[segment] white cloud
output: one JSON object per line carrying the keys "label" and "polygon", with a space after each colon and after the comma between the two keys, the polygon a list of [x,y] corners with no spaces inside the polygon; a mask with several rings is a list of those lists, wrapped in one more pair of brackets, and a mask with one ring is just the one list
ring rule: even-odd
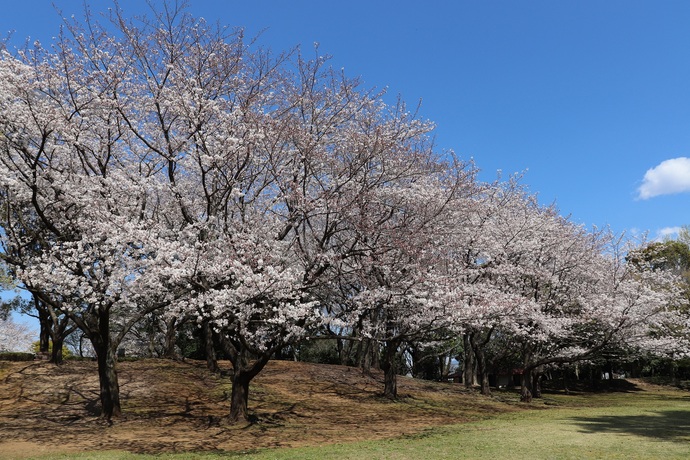
{"label": "white cloud", "polygon": [[677,236],[681,229],[681,227],[666,227],[657,231],[657,237],[654,239],[657,241],[663,241],[669,238],[673,239]]}
{"label": "white cloud", "polygon": [[648,199],[656,196],[686,192],[690,192],[690,158],[684,157],[680,157],[663,161],[658,165],[650,169],[645,173],[642,184],[638,190],[640,199]]}

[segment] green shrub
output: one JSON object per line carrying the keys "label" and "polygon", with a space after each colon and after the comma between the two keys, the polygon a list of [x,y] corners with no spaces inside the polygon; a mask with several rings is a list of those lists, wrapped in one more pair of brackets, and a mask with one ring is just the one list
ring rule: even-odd
{"label": "green shrub", "polygon": [[[73,356],[72,352],[63,344],[62,351],[62,355],[63,359],[71,359]],[[32,351],[37,354],[40,349],[40,341],[36,341],[32,343]],[[52,340],[49,344],[49,348],[48,352],[49,358],[52,352],[53,346]]]}

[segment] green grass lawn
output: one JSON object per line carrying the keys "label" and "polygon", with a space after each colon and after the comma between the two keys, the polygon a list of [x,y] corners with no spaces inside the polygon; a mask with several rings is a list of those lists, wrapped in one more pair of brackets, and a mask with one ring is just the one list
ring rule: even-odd
{"label": "green grass lawn", "polygon": [[503,415],[490,420],[432,430],[425,435],[405,439],[321,447],[261,452],[244,458],[254,459],[485,459],[690,459],[690,397],[647,396],[638,398],[635,394],[592,396],[591,404],[607,403],[602,407],[555,408]]}
{"label": "green grass lawn", "polygon": [[606,393],[573,396],[559,395],[545,395],[546,404],[532,410],[503,414],[487,420],[431,429],[419,435],[391,440],[329,445],[305,448],[270,450],[249,453],[191,454],[148,456],[114,452],[89,453],[82,456],[44,457],[37,458],[143,459],[201,459],[206,460],[223,458],[269,459],[483,459],[690,459],[690,393],[659,389],[653,389],[644,392]]}

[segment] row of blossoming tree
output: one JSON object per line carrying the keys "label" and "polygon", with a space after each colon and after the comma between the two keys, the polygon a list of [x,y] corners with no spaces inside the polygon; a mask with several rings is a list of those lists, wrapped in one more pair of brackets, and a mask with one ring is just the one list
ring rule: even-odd
{"label": "row of blossoming tree", "polygon": [[97,358],[103,416],[109,419],[121,413],[116,366],[118,346],[140,323],[154,313],[172,338],[178,325],[191,319],[219,342],[232,364],[231,420],[246,419],[249,383],[275,354],[306,339],[331,335],[370,344],[381,359],[387,397],[396,397],[397,363],[405,346],[465,336],[486,385],[486,346],[500,339],[523,361],[523,399],[531,398],[533,374],[543,366],[589,359],[609,345],[664,352],[684,350],[677,283],[670,272],[625,262],[629,249],[607,231],[589,231],[560,216],[554,208],[542,206],[515,180],[480,183],[473,165],[436,151],[430,136],[432,124],[420,120],[402,102],[384,103],[384,94],[363,89],[358,81],[330,68],[325,58],[304,59],[299,50],[279,55],[246,43],[241,31],[216,27],[169,6],[147,18],[129,20],[116,8],[102,25],[89,16],[81,23],[68,22],[50,49],[36,44],[17,51],[4,51],[0,59],[0,194],[2,258],[12,274],[32,296],[46,326],[59,342],[73,324],[90,340]]}

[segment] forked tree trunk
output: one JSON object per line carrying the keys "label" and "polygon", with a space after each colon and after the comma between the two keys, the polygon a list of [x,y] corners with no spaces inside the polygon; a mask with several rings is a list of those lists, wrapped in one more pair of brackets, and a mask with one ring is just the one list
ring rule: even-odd
{"label": "forked tree trunk", "polygon": [[249,390],[249,386],[252,379],[261,372],[261,371],[269,361],[273,352],[260,356],[256,361],[249,363],[243,356],[237,364],[233,363],[233,383],[231,393],[231,403],[229,419],[232,422],[245,421],[249,421],[248,404]]}
{"label": "forked tree trunk", "polygon": [[272,348],[263,352],[256,360],[250,362],[249,355],[249,351],[242,346],[241,342],[233,343],[227,336],[221,335],[218,338],[224,352],[228,355],[233,367],[232,388],[230,402],[230,411],[228,419],[231,423],[242,421],[249,421],[248,403],[249,393],[249,386],[252,379],[259,374],[274,354],[280,351],[279,347]]}
{"label": "forked tree trunk", "polygon": [[52,349],[50,362],[59,365],[63,363],[63,347],[65,338],[74,331],[74,327],[68,328],[70,322],[69,317],[65,316],[58,320],[53,320],[54,322],[51,329],[51,335]]}

